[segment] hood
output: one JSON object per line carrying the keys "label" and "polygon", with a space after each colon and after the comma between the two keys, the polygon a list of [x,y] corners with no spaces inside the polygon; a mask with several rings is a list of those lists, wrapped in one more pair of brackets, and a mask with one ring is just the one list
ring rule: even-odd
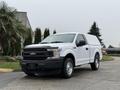
{"label": "hood", "polygon": [[60,48],[67,47],[72,47],[73,45],[73,43],[54,43],[50,44],[36,44],[28,45],[24,48],[35,48],[48,47],[56,47]]}

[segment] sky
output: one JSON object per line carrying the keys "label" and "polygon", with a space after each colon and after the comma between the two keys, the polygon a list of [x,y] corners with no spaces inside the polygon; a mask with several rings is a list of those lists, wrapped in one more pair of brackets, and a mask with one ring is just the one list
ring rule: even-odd
{"label": "sky", "polygon": [[110,44],[117,47],[119,46],[120,48],[120,0],[0,0],[1,1],[5,1],[8,5],[8,6],[16,8],[18,11],[22,11],[27,12],[28,17],[33,30],[35,30],[36,27],[40,27],[43,31],[47,26],[48,29],[49,27],[51,31],[55,29],[58,33],[65,32],[74,32],[87,33],[89,30],[94,21],[96,21],[102,35],[103,42],[107,45],[106,46],[110,45]]}

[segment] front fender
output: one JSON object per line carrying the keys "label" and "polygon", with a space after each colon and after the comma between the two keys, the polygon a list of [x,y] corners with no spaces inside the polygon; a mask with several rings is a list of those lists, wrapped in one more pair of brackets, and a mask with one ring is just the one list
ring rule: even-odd
{"label": "front fender", "polygon": [[64,57],[68,54],[72,54],[75,58],[75,52],[73,50],[69,49],[68,50],[62,51],[60,52],[60,56],[63,57]]}

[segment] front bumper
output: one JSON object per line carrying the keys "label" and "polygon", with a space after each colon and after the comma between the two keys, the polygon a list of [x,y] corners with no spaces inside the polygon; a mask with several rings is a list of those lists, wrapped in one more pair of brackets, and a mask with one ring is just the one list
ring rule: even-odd
{"label": "front bumper", "polygon": [[38,60],[21,60],[20,63],[23,71],[37,71],[50,70],[54,70],[57,69],[55,70],[60,69],[63,67],[63,63],[64,59],[63,57],[54,59]]}

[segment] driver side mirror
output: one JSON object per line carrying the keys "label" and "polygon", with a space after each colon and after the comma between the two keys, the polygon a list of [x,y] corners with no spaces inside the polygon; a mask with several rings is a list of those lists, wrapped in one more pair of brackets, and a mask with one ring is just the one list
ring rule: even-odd
{"label": "driver side mirror", "polygon": [[75,44],[79,47],[80,46],[86,45],[86,42],[84,41],[80,41],[77,43]]}

